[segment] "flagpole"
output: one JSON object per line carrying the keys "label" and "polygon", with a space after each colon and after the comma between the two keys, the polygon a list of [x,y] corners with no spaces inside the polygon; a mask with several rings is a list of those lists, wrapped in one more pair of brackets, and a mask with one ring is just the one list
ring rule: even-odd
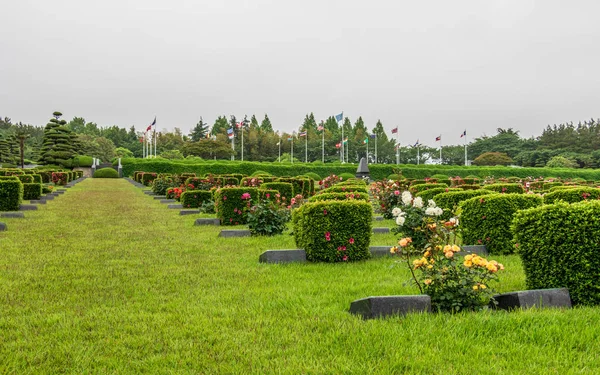
{"label": "flagpole", "polygon": [[442,139],[440,134],[440,166],[442,163]]}
{"label": "flagpole", "polygon": [[420,163],[420,145],[421,144],[417,143],[417,165],[421,164]]}
{"label": "flagpole", "polygon": [[467,166],[467,140],[466,129],[464,133],[465,143],[464,147],[465,151],[465,166]]}
{"label": "flagpole", "polygon": [[345,150],[346,148],[344,145],[344,128],[343,115],[342,118],[342,136],[341,143],[342,141],[341,148],[342,163],[344,163]]}
{"label": "flagpole", "polygon": [[157,144],[156,129],[156,125],[154,125],[154,131],[153,135],[154,141],[154,157],[156,157],[157,153]]}
{"label": "flagpole", "polygon": [[294,133],[292,133],[291,142],[291,162],[293,165],[293,143]]}
{"label": "flagpole", "polygon": [[280,164],[281,160],[281,138],[280,136],[278,145],[279,147],[278,161]]}
{"label": "flagpole", "polygon": [[322,128],[321,132],[322,130],[322,161],[324,164],[324,129],[325,131],[323,122],[322,120],[321,124]]}
{"label": "flagpole", "polygon": [[308,133],[306,129],[305,140],[305,163],[307,163],[307,147],[308,143],[307,141],[308,137]]}
{"label": "flagpole", "polygon": [[399,148],[400,150],[399,135],[399,126],[397,126],[397,133],[396,131],[397,137],[397,143],[396,147],[397,147],[396,157],[397,161],[397,165],[399,165],[400,157],[400,153]]}
{"label": "flagpole", "polygon": [[242,123],[241,130],[241,161],[244,161],[244,123]]}
{"label": "flagpole", "polygon": [[142,145],[143,143],[142,151],[143,153],[142,158],[145,158],[145,133],[142,138]]}
{"label": "flagpole", "polygon": [[[231,137],[232,141],[232,149],[235,153],[234,140],[235,138],[234,133],[231,133],[234,135]],[[231,160],[234,161],[235,159],[234,155],[232,152]],[[233,129],[231,130],[233,131]]]}
{"label": "flagpole", "polygon": [[378,160],[377,149],[377,133],[375,133],[375,163],[376,165]]}

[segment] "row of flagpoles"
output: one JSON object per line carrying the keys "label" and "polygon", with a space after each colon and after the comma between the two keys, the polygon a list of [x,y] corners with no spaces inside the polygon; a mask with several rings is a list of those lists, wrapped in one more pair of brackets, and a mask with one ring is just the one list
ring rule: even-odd
{"label": "row of flagpoles", "polygon": [[[147,128],[143,136],[142,141],[144,145],[143,150],[143,158],[156,157],[157,153],[156,120],[156,115],[154,120]],[[340,142],[335,145],[340,151],[340,159],[342,163],[348,162],[348,137],[344,137],[344,128],[342,124],[342,137]],[[236,123],[236,127],[240,129],[241,137],[241,161],[244,161],[244,135],[243,128],[248,122],[245,116],[244,120]],[[367,147],[367,161],[369,158],[369,147],[368,149],[369,138],[375,138],[374,160],[377,164],[377,133],[367,135],[363,142]],[[400,164],[400,146],[398,126],[391,130],[391,134],[396,134],[396,164]],[[325,159],[324,140],[324,124],[322,120],[316,130],[322,132],[322,162],[324,163]],[[305,162],[308,162],[308,141],[307,130],[298,133],[298,137],[305,137]],[[468,164],[467,155],[467,133],[465,129],[459,138],[464,138],[465,166]],[[234,133],[233,126],[227,130],[228,137],[232,142],[232,148],[235,152]],[[413,146],[417,148],[417,165],[420,161],[420,143],[418,139]],[[442,138],[441,134],[435,138],[435,142],[440,142],[440,155],[439,160],[442,160]],[[294,133],[286,140],[291,141],[291,160],[293,164],[293,141]],[[339,114],[335,115],[335,119],[338,124],[343,120],[343,111]],[[279,151],[278,161],[281,162],[281,138],[278,143]],[[151,140],[148,134],[154,126]],[[234,160],[233,154],[230,160]]]}

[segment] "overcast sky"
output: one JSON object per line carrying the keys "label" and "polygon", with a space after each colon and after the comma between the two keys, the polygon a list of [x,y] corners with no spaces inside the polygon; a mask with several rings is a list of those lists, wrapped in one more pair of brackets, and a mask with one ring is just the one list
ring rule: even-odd
{"label": "overcast sky", "polygon": [[547,125],[600,117],[600,1],[490,1],[476,0],[400,1],[388,0],[218,1],[111,0],[95,1],[73,0],[0,0],[0,115],[35,125],[45,125],[54,110],[62,111],[68,121],[77,115],[100,125],[145,128],[156,114],[159,130],[179,128],[188,133],[201,116],[212,125],[218,115],[256,115],[260,121],[267,112],[275,129],[287,131],[298,128],[306,114],[313,111],[318,121],[342,111],[354,122],[360,114],[370,130],[379,118],[387,130],[399,125],[401,142],[435,145],[434,138],[441,133],[444,144],[458,144],[465,128],[469,138],[495,134],[498,127],[518,129],[523,137],[538,136]]}

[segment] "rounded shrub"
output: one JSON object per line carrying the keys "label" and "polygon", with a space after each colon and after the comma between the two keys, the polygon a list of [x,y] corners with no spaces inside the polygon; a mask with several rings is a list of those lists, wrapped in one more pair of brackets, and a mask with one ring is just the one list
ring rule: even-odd
{"label": "rounded shrub", "polygon": [[536,195],[518,194],[493,194],[472,198],[464,201],[460,203],[461,212],[460,217],[462,232],[463,243],[471,245],[483,244],[491,254],[508,254],[513,253],[514,249],[512,245],[512,234],[510,227],[514,215],[517,211],[542,205],[542,198]]}
{"label": "rounded shrub", "polygon": [[356,261],[370,258],[369,246],[371,237],[373,209],[370,203],[358,200],[339,201],[329,200],[318,202],[309,202],[294,210],[292,216],[294,236],[296,245],[306,251],[307,260],[327,262]]}
{"label": "rounded shrub", "polygon": [[119,178],[118,173],[115,169],[108,167],[110,168],[102,168],[95,171],[93,175],[93,178]]}
{"label": "rounded shrub", "polygon": [[481,189],[489,190],[500,193],[517,193],[521,194],[524,193],[524,189],[522,185],[518,183],[501,183],[503,184],[498,184],[484,185]]}
{"label": "rounded shrub", "polygon": [[416,194],[416,197],[420,197],[422,198],[424,202],[426,202],[431,199],[435,201],[434,197],[439,194],[449,192],[458,191],[462,191],[462,189],[457,188],[441,187],[437,187],[439,188],[434,188],[426,190],[424,190]]}
{"label": "rounded shrub", "polygon": [[555,186],[550,188],[549,191],[550,192],[552,192],[560,190],[569,189],[579,188],[582,186],[576,185],[564,185],[562,186]]}
{"label": "rounded shrub", "polygon": [[157,173],[149,172],[143,172],[140,177],[140,181],[143,185],[148,186],[152,186],[153,181],[157,178]]}
{"label": "rounded shrub", "polygon": [[321,180],[321,176],[314,172],[308,172],[303,175],[306,177],[308,177],[314,180],[315,181],[319,181]]}
{"label": "rounded shrub", "polygon": [[180,199],[183,208],[197,208],[201,207],[203,203],[207,202],[212,200],[212,192],[205,190],[187,190],[181,194]]}
{"label": "rounded shrub", "polygon": [[257,170],[251,174],[252,177],[263,176],[271,176],[271,173],[265,172],[267,171]]}
{"label": "rounded shrub", "polygon": [[369,196],[367,193],[357,192],[349,192],[345,193],[325,193],[317,194],[309,198],[309,202],[312,202],[328,200],[350,200],[354,199],[363,200],[369,203]]}
{"label": "rounded shrub", "polygon": [[34,181],[33,175],[25,174],[23,175],[17,175],[18,179],[23,183],[33,183]]}
{"label": "rounded shrub", "polygon": [[259,189],[254,187],[241,187],[239,188],[220,188],[216,190],[214,194],[215,208],[217,216],[220,220],[222,225],[235,225],[246,224],[246,209],[250,208],[253,202],[258,202],[259,198]]}
{"label": "rounded shrub", "polygon": [[280,194],[281,198],[285,198],[284,201],[289,202],[291,198],[295,197],[292,183],[278,182],[270,182],[268,183],[263,183],[260,188],[262,189],[276,190]]}
{"label": "rounded shrub", "polygon": [[549,192],[544,195],[544,204],[551,204],[555,203],[559,201],[563,201],[567,203],[573,203],[588,200],[595,200],[600,199],[600,189],[589,187],[577,187],[569,189],[561,189]]}
{"label": "rounded shrub", "polygon": [[563,182],[556,181],[554,182],[543,182],[542,187],[543,190],[547,191],[554,187],[558,186],[562,186],[564,185]]}
{"label": "rounded shrub", "polygon": [[522,261],[528,289],[539,289],[567,287],[574,304],[596,305],[600,304],[600,290],[597,283],[600,278],[600,253],[595,245],[600,243],[600,201],[574,203],[573,204],[561,203],[533,208],[517,212],[513,221],[512,230],[518,253]]}
{"label": "rounded shrub", "polygon": [[24,183],[23,186],[23,200],[39,200],[42,194],[42,184],[38,183]]}
{"label": "rounded shrub", "polygon": [[23,192],[24,190],[23,185],[20,181],[16,180],[0,180],[0,211],[18,211],[23,200]]}
{"label": "rounded shrub", "polygon": [[330,193],[341,193],[356,192],[367,193],[367,189],[365,185],[341,185],[341,186],[338,184],[331,187],[322,190],[317,193],[317,195],[319,194]]}
{"label": "rounded shrub", "polygon": [[449,185],[442,183],[427,183],[423,184],[418,184],[409,186],[409,190],[412,194],[416,194],[422,191],[423,191],[436,188],[448,188]]}

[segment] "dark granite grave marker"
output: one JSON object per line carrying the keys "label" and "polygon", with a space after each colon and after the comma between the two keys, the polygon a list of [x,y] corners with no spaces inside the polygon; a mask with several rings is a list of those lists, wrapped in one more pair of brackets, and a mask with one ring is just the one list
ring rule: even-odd
{"label": "dark granite grave marker", "polygon": [[180,215],[184,215],[199,214],[200,212],[200,210],[181,210],[180,213]]}
{"label": "dark granite grave marker", "polygon": [[404,315],[408,313],[421,312],[431,312],[431,298],[427,295],[415,295],[413,296],[377,296],[369,297],[353,301],[350,307],[350,313],[362,316],[363,319],[370,319],[398,315]]}
{"label": "dark granite grave marker", "polygon": [[0,212],[0,217],[9,218],[24,218],[24,213],[22,212]]}
{"label": "dark granite grave marker", "polygon": [[390,228],[386,227],[375,227],[377,228],[373,228],[373,233],[376,234],[386,234],[390,233]]}
{"label": "dark granite grave marker", "polygon": [[195,220],[195,224],[196,226],[207,225],[214,225],[219,226],[220,224],[220,219],[210,218],[199,218]]}
{"label": "dark granite grave marker", "polygon": [[543,289],[520,291],[495,295],[494,298],[497,302],[496,308],[500,309],[509,310],[519,308],[526,309],[534,307],[541,308],[571,308],[571,301],[569,292],[567,288],[557,288],[555,289]]}

